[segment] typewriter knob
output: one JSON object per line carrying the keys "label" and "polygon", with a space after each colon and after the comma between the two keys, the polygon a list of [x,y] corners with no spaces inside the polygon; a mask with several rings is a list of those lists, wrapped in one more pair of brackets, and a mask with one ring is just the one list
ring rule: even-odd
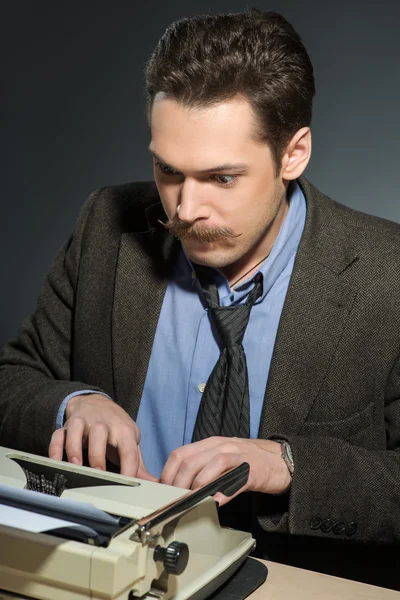
{"label": "typewriter knob", "polygon": [[168,573],[176,575],[180,575],[185,569],[187,565],[189,557],[189,549],[186,543],[182,543],[177,541],[173,541],[166,548],[158,545],[154,551],[154,560],[162,562],[165,570]]}

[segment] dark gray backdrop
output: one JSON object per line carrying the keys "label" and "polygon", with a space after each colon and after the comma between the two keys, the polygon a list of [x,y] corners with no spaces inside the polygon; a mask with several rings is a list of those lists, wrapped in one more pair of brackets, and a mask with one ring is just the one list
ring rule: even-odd
{"label": "dark gray backdrop", "polygon": [[[1,161],[2,166],[0,283],[1,287],[0,344],[16,334],[21,318],[33,310],[42,280],[55,253],[72,230],[81,204],[92,190],[107,184],[152,178],[151,161],[146,149],[149,136],[144,114],[143,73],[144,63],[167,25],[177,18],[201,12],[242,11],[248,3],[232,0],[209,2],[199,0],[138,3],[134,0],[70,0],[66,2],[50,0],[14,0],[2,8],[2,55],[5,59],[1,105],[3,119]],[[293,23],[301,35],[314,63],[317,87],[313,127],[314,152],[307,176],[322,190],[335,198],[356,208],[400,222],[397,175],[399,167],[400,43],[399,38],[400,0],[337,0],[333,3],[322,0],[260,0],[255,6],[280,12]]]}

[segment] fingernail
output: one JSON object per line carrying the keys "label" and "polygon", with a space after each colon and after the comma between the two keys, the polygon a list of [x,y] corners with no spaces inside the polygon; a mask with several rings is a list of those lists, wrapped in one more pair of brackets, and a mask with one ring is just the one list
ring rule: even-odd
{"label": "fingernail", "polygon": [[80,460],[76,457],[72,457],[70,461],[72,463],[78,465],[80,465]]}

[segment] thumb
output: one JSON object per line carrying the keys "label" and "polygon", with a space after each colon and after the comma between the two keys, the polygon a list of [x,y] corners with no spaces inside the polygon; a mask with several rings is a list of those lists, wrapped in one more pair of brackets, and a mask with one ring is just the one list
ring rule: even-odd
{"label": "thumb", "polygon": [[138,446],[139,465],[136,477],[142,479],[149,481],[155,482],[159,483],[159,479],[155,477],[147,471],[146,467],[145,467],[142,455],[140,448],[140,446]]}
{"label": "thumb", "polygon": [[217,492],[213,497],[216,502],[217,502],[219,507],[223,506],[230,502],[230,501],[241,493],[243,492],[243,486],[242,488],[230,496],[226,496],[226,495],[220,492]]}
{"label": "thumb", "polygon": [[139,467],[137,474],[137,478],[153,482],[159,483],[159,479],[156,478],[156,477],[149,473],[145,467]]}

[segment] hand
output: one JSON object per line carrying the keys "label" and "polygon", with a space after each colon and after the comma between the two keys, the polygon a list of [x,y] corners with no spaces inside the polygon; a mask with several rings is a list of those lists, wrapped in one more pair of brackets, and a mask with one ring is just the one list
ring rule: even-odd
{"label": "hand", "polygon": [[281,447],[279,443],[269,440],[216,437],[212,437],[174,449],[165,465],[161,475],[160,482],[166,484],[189,489],[195,489],[205,485],[217,477],[245,462],[251,466],[248,481],[237,493],[230,497],[218,493],[213,497],[221,505],[225,504],[238,494],[244,491],[255,491],[274,494],[283,493],[291,482],[291,475],[285,463],[281,457]]}
{"label": "hand", "polygon": [[58,460],[62,460],[64,447],[69,462],[82,466],[82,447],[88,447],[89,466],[106,471],[106,457],[116,464],[120,463],[120,470],[121,474],[153,481],[159,481],[145,469],[139,445],[140,441],[140,431],[136,424],[120,406],[102,394],[86,394],[73,397],[68,403],[65,412],[66,420],[63,428],[57,430],[53,433],[49,447],[49,457]]}

